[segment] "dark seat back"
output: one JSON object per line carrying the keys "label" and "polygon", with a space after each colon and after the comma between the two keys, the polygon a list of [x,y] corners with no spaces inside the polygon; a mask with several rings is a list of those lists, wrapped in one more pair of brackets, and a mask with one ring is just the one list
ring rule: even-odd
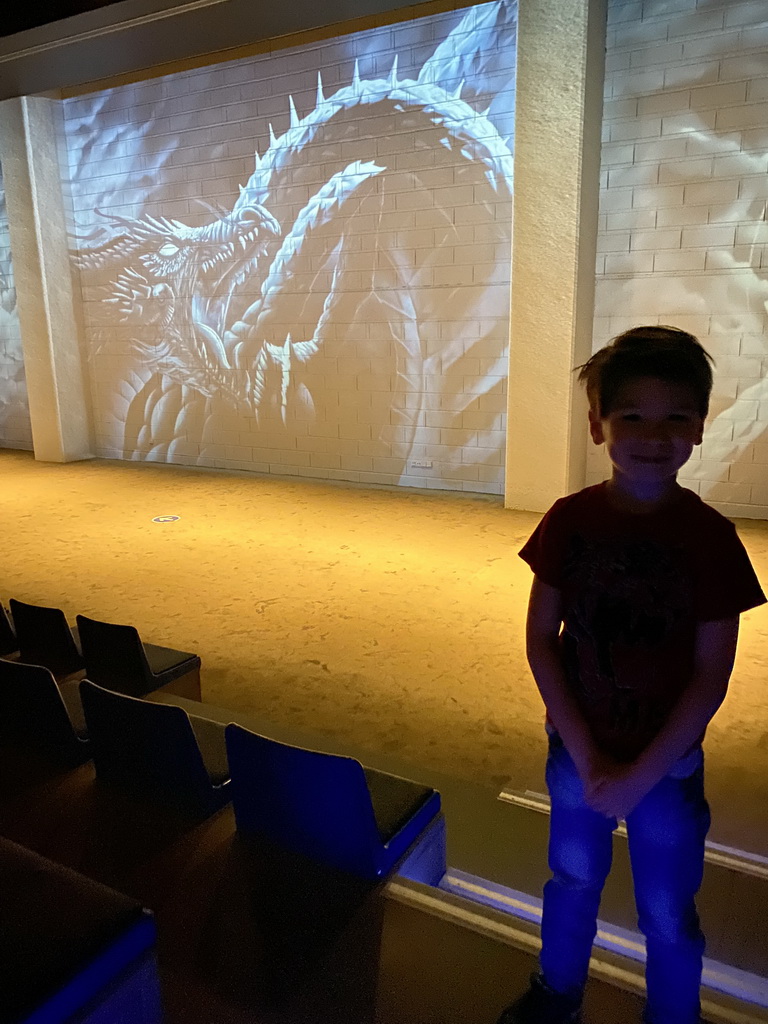
{"label": "dark seat back", "polygon": [[381,841],[363,767],[353,758],[308,750],[278,742],[230,723],[226,730],[227,752],[232,782],[234,807],[238,830],[244,833],[259,833],[308,858],[368,878],[376,878],[381,872]]}
{"label": "dark seat back", "polygon": [[18,642],[7,612],[4,607],[0,604],[0,656],[4,656],[18,651]]}
{"label": "dark seat back", "polygon": [[83,661],[63,611],[59,609],[29,604],[11,598],[10,607],[21,661],[35,665],[43,665],[58,677],[73,674],[83,669]]}
{"label": "dark seat back", "polygon": [[90,757],[90,743],[77,735],[56,682],[49,670],[44,667],[0,659],[0,744],[18,747],[64,764],[81,764]]}
{"label": "dark seat back", "polygon": [[87,678],[98,685],[122,694],[139,697],[151,691],[155,685],[138,631],[133,626],[108,623],[78,615],[76,620],[86,671]]}
{"label": "dark seat back", "polygon": [[195,817],[211,814],[229,800],[228,782],[214,786],[206,768],[187,713],[179,707],[148,702],[103,688],[86,679],[80,683],[81,697],[92,748],[97,777],[141,796],[174,808],[183,814]]}
{"label": "dark seat back", "polygon": [[155,925],[150,913],[137,901],[3,838],[0,842],[0,904],[2,908],[2,960],[0,966],[2,993],[0,1020],[17,1024],[67,1024],[71,1022],[139,1021],[143,1024],[161,1024],[159,983],[154,965]]}

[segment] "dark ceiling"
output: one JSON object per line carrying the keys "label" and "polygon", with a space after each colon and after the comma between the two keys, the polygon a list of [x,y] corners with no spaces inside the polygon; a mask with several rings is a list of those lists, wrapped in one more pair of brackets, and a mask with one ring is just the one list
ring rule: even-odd
{"label": "dark ceiling", "polygon": [[121,0],[48,0],[48,2],[24,2],[24,0],[11,0],[0,17],[0,37],[5,37],[80,14],[96,10],[105,7],[112,6]]}
{"label": "dark ceiling", "polygon": [[[283,3],[275,0],[79,0],[0,0],[0,100],[54,91],[79,89],[124,75],[137,76],[179,61],[197,60],[211,54],[221,54],[269,40],[361,18],[376,17],[401,9],[405,0],[292,0]],[[457,0],[461,5],[473,0]]]}

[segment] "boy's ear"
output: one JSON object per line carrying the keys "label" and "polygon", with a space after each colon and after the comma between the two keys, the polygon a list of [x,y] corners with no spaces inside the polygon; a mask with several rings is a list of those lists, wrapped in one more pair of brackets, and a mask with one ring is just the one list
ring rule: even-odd
{"label": "boy's ear", "polygon": [[599,413],[590,407],[589,414],[589,422],[590,432],[593,442],[597,445],[604,443],[604,438],[601,419]]}

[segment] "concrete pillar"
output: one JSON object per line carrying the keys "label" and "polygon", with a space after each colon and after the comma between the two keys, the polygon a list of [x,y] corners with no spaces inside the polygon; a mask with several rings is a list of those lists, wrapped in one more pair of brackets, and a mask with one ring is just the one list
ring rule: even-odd
{"label": "concrete pillar", "polygon": [[584,486],[586,470],[586,402],[571,370],[591,356],[606,16],[606,0],[519,0],[512,286],[505,501],[506,507],[545,511],[557,497]]}
{"label": "concrete pillar", "polygon": [[40,97],[24,97],[0,102],[0,160],[2,164],[34,450],[37,460],[63,462],[92,457],[85,377],[75,315],[56,133],[56,100]]}

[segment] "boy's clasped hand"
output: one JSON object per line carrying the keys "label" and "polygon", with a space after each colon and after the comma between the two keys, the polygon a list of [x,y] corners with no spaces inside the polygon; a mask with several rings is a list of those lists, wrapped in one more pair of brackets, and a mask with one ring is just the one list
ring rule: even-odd
{"label": "boy's clasped hand", "polygon": [[609,818],[624,819],[634,810],[658,780],[650,778],[641,766],[632,763],[628,764],[617,762],[604,755],[599,755],[583,780],[586,801],[593,810]]}

